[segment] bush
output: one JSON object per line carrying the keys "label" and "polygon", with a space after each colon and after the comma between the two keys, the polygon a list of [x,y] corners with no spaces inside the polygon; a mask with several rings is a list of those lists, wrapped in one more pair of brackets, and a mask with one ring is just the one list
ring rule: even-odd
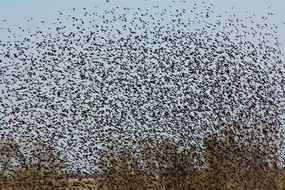
{"label": "bush", "polygon": [[208,182],[207,189],[262,189],[266,190],[271,189],[281,189],[281,185],[283,178],[283,171],[277,165],[277,159],[270,160],[271,164],[268,163],[270,157],[274,157],[271,152],[266,140],[264,138],[262,142],[252,141],[250,145],[245,144],[243,138],[235,138],[239,135],[230,130],[224,130],[217,134],[205,138],[204,141],[205,148],[204,155],[207,165],[206,172],[206,177]]}
{"label": "bush", "polygon": [[211,190],[216,189],[256,189],[265,190],[272,189],[276,190],[284,188],[284,170],[278,167],[278,161],[277,157],[271,150],[266,137],[262,136],[257,137],[258,134],[256,130],[251,139],[247,139],[237,131],[230,127],[226,130],[222,130],[215,134],[210,135],[204,138],[204,146],[203,155],[205,162],[205,168],[196,169],[194,166],[194,160],[197,155],[197,150],[193,149],[188,150],[182,149],[173,141],[169,139],[165,139],[157,143],[152,139],[147,138],[141,141],[135,151],[124,147],[114,146],[110,149],[103,152],[100,166],[101,170],[101,181],[107,189],[176,189],[180,190],[193,189],[207,189]]}
{"label": "bush", "polygon": [[100,164],[102,182],[105,184],[108,189],[143,189],[147,188],[154,189],[196,189],[193,187],[198,186],[197,181],[200,172],[193,168],[194,157],[196,152],[193,150],[179,150],[179,146],[170,140],[169,139],[165,139],[155,145],[152,139],[147,138],[139,142],[139,146],[136,150],[132,150],[122,147],[113,147],[113,149],[102,153],[101,166]]}
{"label": "bush", "polygon": [[[42,188],[52,185],[52,181],[61,177],[65,168],[64,159],[60,157],[60,152],[50,145],[44,142],[40,141],[34,142],[32,150],[28,157],[21,150],[19,146],[14,140],[10,142],[5,143],[5,151],[2,144],[2,157],[6,158],[1,163],[2,166],[1,171],[1,178],[5,179],[4,183],[0,184],[0,187],[7,187],[12,186],[15,188],[25,188],[27,187],[32,188]],[[13,161],[20,162],[17,164],[13,163]]]}
{"label": "bush", "polygon": [[[226,130],[222,130],[215,134],[210,135],[204,138],[204,145],[203,156],[205,163],[205,168],[199,168],[195,167],[194,160],[199,158],[198,150],[194,148],[185,149],[181,147],[171,139],[164,139],[157,141],[151,138],[146,138],[138,142],[138,146],[132,149],[117,144],[102,150],[99,164],[100,172],[94,180],[89,180],[69,181],[64,179],[55,183],[55,181],[62,177],[66,168],[63,157],[61,158],[60,152],[46,142],[38,141],[33,145],[31,155],[27,156],[23,153],[17,143],[13,141],[0,144],[1,159],[0,162],[1,181],[0,186],[2,188],[14,187],[16,189],[30,188],[37,189],[48,189],[69,188],[71,186],[89,187],[93,188],[118,190],[121,189],[131,190],[150,189],[178,190],[223,189],[229,190],[234,189],[255,189],[266,190],[271,189],[276,190],[284,188],[284,169],[278,168],[278,161],[277,156],[273,154],[268,143],[266,136],[260,136],[259,141],[255,137],[248,141],[234,129],[230,127]],[[20,164],[14,164],[15,160],[20,161]],[[271,164],[268,163],[270,157]]]}

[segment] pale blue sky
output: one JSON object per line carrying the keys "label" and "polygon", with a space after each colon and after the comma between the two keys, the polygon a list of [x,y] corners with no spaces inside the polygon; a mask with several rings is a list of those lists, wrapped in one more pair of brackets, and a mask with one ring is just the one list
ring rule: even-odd
{"label": "pale blue sky", "polygon": [[[14,33],[20,33],[18,27],[21,27],[35,31],[38,27],[42,30],[53,26],[52,22],[54,22],[59,15],[59,11],[63,12],[65,16],[69,14],[82,18],[83,8],[85,7],[92,12],[95,11],[102,12],[103,15],[105,11],[117,6],[122,7],[131,7],[144,9],[146,8],[150,8],[154,5],[158,5],[160,9],[181,9],[185,8],[187,10],[192,7],[194,3],[201,4],[202,0],[190,1],[190,0],[183,3],[178,0],[174,4],[172,0],[110,0],[110,4],[105,1],[107,0],[0,0],[0,40],[3,41],[9,40],[13,41],[13,39],[8,37],[9,33],[7,31],[7,27]],[[268,16],[268,17],[267,23],[271,25],[275,23],[278,27],[276,36],[283,45],[283,50],[285,50],[285,0],[214,0],[209,1],[205,0],[203,1],[215,4],[214,5],[213,10],[215,11],[215,15],[222,15],[222,19],[226,19],[229,17],[225,17],[225,10],[231,14],[234,13],[239,18],[243,18],[255,14],[256,16],[253,20],[260,21],[262,16]],[[184,17],[192,18],[191,14],[186,13]],[[216,17],[210,17],[209,20],[216,20]],[[33,17],[33,21],[30,22],[26,21]],[[269,16],[268,13],[272,11],[273,15]],[[76,7],[76,11],[71,10]],[[45,21],[45,23],[41,23],[41,21]],[[249,22],[243,24],[250,24]]]}
{"label": "pale blue sky", "polygon": [[[29,26],[33,29],[36,26],[41,26],[39,21],[43,20],[53,22],[58,15],[58,11],[62,11],[67,14],[72,11],[72,7],[81,8],[86,7],[91,11],[96,5],[100,11],[108,10],[109,8],[118,6],[123,7],[134,7],[147,8],[153,5],[158,5],[162,8],[168,8],[172,4],[174,8],[184,8],[191,7],[194,3],[198,3],[202,1],[186,1],[186,3],[179,3],[181,0],[175,0],[176,4],[171,2],[174,0],[112,0],[108,3],[104,0],[0,0],[0,27],[9,28],[13,29],[19,26]],[[223,14],[224,10],[231,12],[231,7],[234,7],[235,14],[242,17],[245,13],[247,11],[258,16],[266,15],[269,11],[274,13],[274,15],[270,17],[269,23],[274,23],[279,27],[278,32],[278,36],[284,45],[285,35],[283,31],[285,31],[285,0],[214,0],[205,0],[205,2],[213,3],[214,5],[215,12]],[[0,39],[4,41],[7,35],[3,30],[0,35]],[[31,23],[26,22],[30,17],[34,17],[35,22]],[[3,23],[4,18],[7,22]]]}

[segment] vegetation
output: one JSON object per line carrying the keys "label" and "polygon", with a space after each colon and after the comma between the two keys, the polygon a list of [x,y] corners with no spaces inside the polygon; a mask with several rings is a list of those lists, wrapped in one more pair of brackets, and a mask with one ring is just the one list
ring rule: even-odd
{"label": "vegetation", "polygon": [[196,148],[184,149],[170,139],[164,139],[156,143],[152,138],[146,138],[140,141],[138,147],[132,149],[117,145],[105,150],[101,152],[100,166],[100,173],[95,178],[77,179],[65,179],[64,170],[66,166],[63,159],[58,151],[52,146],[40,141],[35,143],[30,157],[26,156],[20,148],[14,141],[4,142],[0,143],[1,155],[0,167],[1,171],[0,176],[1,182],[0,187],[6,189],[73,189],[123,189],[179,189],[184,190],[191,189],[266,189],[285,189],[284,169],[279,167],[277,156],[274,157],[268,145],[267,136],[262,136],[258,137],[248,145],[245,141],[241,141],[243,137],[237,134],[233,127],[228,127],[228,130],[219,131],[218,133],[210,135],[204,138],[204,142],[203,159],[205,163],[203,168],[195,167],[194,161],[199,158]]}
{"label": "vegetation", "polygon": [[102,176],[108,189],[139,189],[136,187],[158,189],[231,189],[284,189],[283,178],[284,172],[282,168],[278,167],[278,158],[273,156],[265,136],[260,138],[260,141],[252,141],[249,145],[241,141],[243,137],[239,135],[232,130],[224,130],[204,138],[204,146],[203,157],[205,161],[205,168],[195,169],[194,161],[196,153],[196,149],[186,150],[179,150],[179,146],[168,139],[164,139],[155,146],[151,146],[152,139],[145,139],[141,145],[141,150],[135,152],[130,150],[118,148],[109,153],[102,163],[107,164],[102,166],[103,174]]}
{"label": "vegetation", "polygon": [[282,177],[282,172],[281,168],[278,168],[277,158],[269,163],[267,158],[271,157],[271,152],[261,143],[253,142],[249,145],[235,142],[232,134],[224,132],[222,138],[218,136],[207,138],[204,141],[206,148],[204,155],[207,165],[205,172],[207,181],[207,189],[281,189]]}
{"label": "vegetation", "polygon": [[197,179],[195,179],[199,172],[193,167],[193,155],[195,152],[190,150],[180,151],[178,145],[172,142],[168,139],[165,139],[158,143],[157,145],[153,146],[153,139],[146,138],[140,142],[140,146],[137,151],[128,149],[120,149],[117,147],[109,153],[104,154],[102,157],[102,163],[101,167],[102,171],[101,177],[106,185],[109,189],[114,189],[115,186],[118,189],[122,188],[129,189],[142,189],[146,188],[151,189],[159,189],[163,188],[170,189],[184,189],[191,185]]}
{"label": "vegetation", "polygon": [[50,145],[41,141],[38,141],[33,144],[32,151],[28,154],[24,154],[17,143],[14,141],[7,141],[0,143],[1,154],[0,169],[1,167],[0,182],[0,186],[6,187],[30,189],[40,189],[45,187],[49,188],[53,186],[52,181],[56,180],[62,177],[63,172],[65,167],[64,159],[60,157],[60,152]]}

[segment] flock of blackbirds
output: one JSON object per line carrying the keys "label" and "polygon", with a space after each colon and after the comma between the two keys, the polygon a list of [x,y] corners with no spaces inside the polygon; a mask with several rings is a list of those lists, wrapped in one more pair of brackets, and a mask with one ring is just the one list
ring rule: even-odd
{"label": "flock of blackbirds", "polygon": [[146,8],[118,7],[101,10],[91,7],[80,10],[83,14],[77,14],[78,9],[74,8],[70,14],[59,11],[58,17],[49,28],[44,28],[45,20],[38,23],[32,18],[27,21],[35,23],[36,29],[18,29],[0,28],[8,31],[9,37],[0,41],[0,139],[15,139],[18,143],[27,147],[38,139],[54,144],[68,159],[71,170],[89,172],[96,168],[96,160],[101,149],[117,144],[133,147],[140,140],[145,137],[151,137],[158,140],[164,137],[172,138],[183,147],[195,146],[202,149],[203,136],[219,130],[220,126],[225,127],[232,122],[239,123],[245,133],[249,136],[263,124],[268,124],[273,152],[281,154],[285,144],[281,139],[283,133],[285,72],[284,63],[278,40],[275,36],[276,25],[269,23],[270,15],[266,15],[258,22],[257,16],[248,14],[244,20],[236,16],[233,9],[221,14],[215,14],[215,5],[202,2],[183,9],[164,9],[159,6],[150,6]]}

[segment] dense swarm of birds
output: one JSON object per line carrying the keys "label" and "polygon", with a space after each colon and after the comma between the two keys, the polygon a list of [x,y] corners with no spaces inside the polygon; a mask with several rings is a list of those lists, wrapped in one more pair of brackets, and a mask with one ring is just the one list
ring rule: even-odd
{"label": "dense swarm of birds", "polygon": [[[62,153],[68,157],[70,169],[88,172],[95,167],[101,149],[117,144],[135,148],[136,143],[144,137],[151,137],[159,140],[163,137],[173,138],[182,148],[195,146],[201,149],[203,136],[216,131],[222,126],[235,122],[245,126],[243,132],[249,136],[248,141],[253,130],[268,131],[272,144],[272,152],[280,154],[284,143],[281,139],[283,133],[285,70],[279,41],[275,36],[277,26],[268,22],[272,13],[259,18],[249,13],[242,19],[236,16],[233,9],[221,14],[215,13],[215,5],[202,2],[191,7],[176,9],[172,8],[164,9],[155,5],[145,8],[117,7],[104,10],[89,7],[82,10],[74,8],[72,13],[66,14],[60,11],[57,19],[47,29],[44,20],[38,23],[32,17],[26,22],[33,22],[37,29],[18,29],[0,28],[9,32],[8,38],[0,41],[0,139],[15,139],[18,143],[28,147],[37,139],[51,143],[60,149]],[[267,129],[261,129],[262,124],[266,124]]]}

